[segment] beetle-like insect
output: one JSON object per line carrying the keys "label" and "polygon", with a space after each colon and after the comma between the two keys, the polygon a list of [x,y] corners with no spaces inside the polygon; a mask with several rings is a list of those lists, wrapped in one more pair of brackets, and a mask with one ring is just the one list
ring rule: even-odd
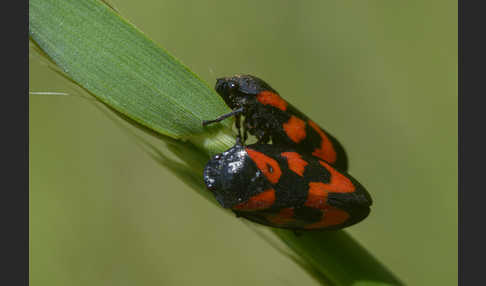
{"label": "beetle-like insect", "polygon": [[[347,156],[341,144],[331,135],[285,100],[281,98],[277,91],[261,79],[250,75],[235,75],[235,76],[218,79],[215,88],[218,93],[232,111],[213,120],[204,121],[203,125],[209,124],[220,121],[231,116],[235,116],[235,122],[239,135],[245,143],[248,133],[257,137],[258,143],[267,143],[271,141],[273,145],[284,146],[294,149],[301,153],[308,153],[337,167],[341,170],[346,171],[348,166]],[[241,116],[245,117],[241,123]]]}
{"label": "beetle-like insect", "polygon": [[350,175],[337,169],[329,163],[309,154],[285,147],[276,145],[259,143],[246,146],[242,145],[238,137],[236,145],[221,154],[213,156],[205,167],[203,176],[206,186],[214,195],[217,201],[224,207],[233,210],[237,215],[258,223],[274,227],[298,230],[336,230],[355,224],[367,217],[369,213],[372,200],[365,188]]}

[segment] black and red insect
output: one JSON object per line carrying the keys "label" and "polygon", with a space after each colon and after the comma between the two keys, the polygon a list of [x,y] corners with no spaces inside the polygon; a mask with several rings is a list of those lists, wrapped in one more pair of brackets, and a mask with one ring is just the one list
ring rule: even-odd
{"label": "black and red insect", "polygon": [[[340,143],[331,135],[279,96],[277,92],[261,79],[250,75],[238,75],[231,77],[218,79],[215,89],[233,111],[213,120],[204,121],[203,125],[220,121],[231,116],[235,116],[238,132],[237,143],[230,149],[213,157],[205,167],[203,176],[207,187],[222,206],[249,220],[269,226],[297,230],[336,230],[358,223],[369,215],[372,199],[363,186],[350,175],[345,172],[347,168],[347,157]],[[245,146],[248,134],[254,135],[258,140],[256,144]]]}
{"label": "black and red insect", "polygon": [[[218,79],[215,88],[232,112],[221,116],[217,119],[204,121],[203,125],[209,124],[220,121],[231,116],[235,116],[235,123],[240,136],[246,141],[248,133],[255,136],[259,143],[267,143],[271,141],[273,145],[286,146],[296,150],[301,153],[308,153],[328,162],[342,170],[346,171],[348,166],[347,156],[341,144],[331,135],[285,100],[281,98],[277,91],[264,81],[254,76],[248,75],[235,75],[235,76]],[[241,116],[245,117],[241,123]]]}
{"label": "black and red insect", "polygon": [[270,144],[256,144],[243,146],[238,139],[235,146],[220,154],[214,156],[206,165],[203,177],[208,189],[212,192],[219,203],[224,207],[233,210],[237,215],[258,223],[274,227],[298,230],[336,230],[355,224],[368,216],[372,201],[370,196],[363,186],[350,175],[340,171],[327,162],[309,154],[303,153],[282,146]]}

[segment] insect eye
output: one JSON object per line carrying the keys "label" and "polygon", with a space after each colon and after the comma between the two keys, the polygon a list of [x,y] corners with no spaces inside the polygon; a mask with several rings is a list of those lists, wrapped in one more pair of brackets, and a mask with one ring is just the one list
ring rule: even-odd
{"label": "insect eye", "polygon": [[219,78],[221,79],[217,79],[217,81],[215,87],[216,92],[222,96],[228,96],[229,93],[231,93],[239,88],[238,83],[228,79],[224,78]]}
{"label": "insect eye", "polygon": [[238,87],[237,83],[233,82],[229,82],[227,85],[228,90],[231,91],[236,90]]}

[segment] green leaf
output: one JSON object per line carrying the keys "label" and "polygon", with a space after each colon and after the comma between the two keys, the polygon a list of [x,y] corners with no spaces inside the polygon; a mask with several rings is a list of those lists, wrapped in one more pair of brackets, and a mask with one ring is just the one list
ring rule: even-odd
{"label": "green leaf", "polygon": [[[121,118],[145,131],[157,134],[168,144],[169,150],[179,158],[181,162],[174,161],[149,144],[143,142],[145,148],[156,161],[176,174],[188,185],[210,199],[202,181],[202,169],[211,153],[220,152],[230,147],[234,142],[231,127],[231,119],[204,129],[200,123],[205,119],[212,119],[229,111],[217,94],[192,72],[106,5],[96,0],[29,0],[29,34],[32,40],[61,70],[71,80],[100,101]],[[299,236],[290,231],[277,229],[272,231],[299,257],[299,264],[323,284],[344,285],[395,285],[402,283],[353,239],[343,231],[327,232],[309,232]]]}
{"label": "green leaf", "polygon": [[92,0],[90,1],[30,1],[29,30],[30,35],[46,54],[71,78],[109,106],[133,120],[162,134],[175,138],[185,138],[204,132],[200,121],[210,119],[229,111],[224,103],[206,83],[201,80],[187,68],[161,48],[151,41],[137,29],[104,4]]}

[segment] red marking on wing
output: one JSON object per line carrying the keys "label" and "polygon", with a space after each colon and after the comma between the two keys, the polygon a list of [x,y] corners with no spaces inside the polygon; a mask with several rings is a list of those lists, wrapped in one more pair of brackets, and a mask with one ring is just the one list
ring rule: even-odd
{"label": "red marking on wing", "polygon": [[306,123],[301,119],[297,117],[292,115],[288,121],[287,122],[283,124],[283,128],[288,137],[293,141],[293,142],[298,143],[304,139],[305,139],[306,135],[305,126]]}
{"label": "red marking on wing", "polygon": [[279,180],[282,174],[282,172],[279,166],[277,161],[267,156],[260,152],[247,148],[246,149],[247,153],[257,166],[271,183],[276,184]]}
{"label": "red marking on wing", "polygon": [[329,192],[342,193],[347,193],[355,191],[355,187],[351,181],[342,174],[340,173],[331,166],[325,162],[319,161],[320,164],[327,169],[330,173],[330,183],[314,182],[309,182],[308,196],[306,201],[304,205],[310,207],[322,209],[329,207],[327,204],[327,197]]}
{"label": "red marking on wing", "polygon": [[267,220],[276,225],[285,225],[294,221],[293,217],[294,215],[294,209],[292,208],[282,208],[278,213],[274,214],[270,214],[267,216]]}
{"label": "red marking on wing", "polygon": [[261,103],[265,105],[270,105],[275,107],[283,111],[285,111],[286,110],[288,105],[286,101],[282,99],[279,95],[273,92],[269,91],[261,91],[257,96],[257,100]]}
{"label": "red marking on wing", "polygon": [[334,207],[328,205],[322,210],[323,212],[323,216],[321,220],[315,223],[310,224],[306,226],[304,226],[304,228],[309,229],[314,229],[323,228],[327,227],[341,224],[348,220],[350,216],[347,212],[344,211]]}
{"label": "red marking on wing", "polygon": [[249,200],[243,203],[237,205],[232,208],[241,211],[253,211],[260,210],[268,208],[274,204],[275,200],[275,192],[272,188],[261,193],[251,197],[250,198]]}
{"label": "red marking on wing", "polygon": [[303,176],[303,175],[305,168],[308,164],[305,160],[303,160],[299,154],[295,152],[284,152],[280,155],[287,158],[288,165],[289,169],[301,176]]}
{"label": "red marking on wing", "polygon": [[330,172],[331,176],[331,178],[330,183],[326,184],[329,191],[330,192],[335,192],[342,193],[353,192],[355,191],[355,187],[351,180],[338,171],[333,167],[327,163],[319,160],[319,163],[323,166]]}
{"label": "red marking on wing", "polygon": [[326,205],[327,199],[328,190],[327,188],[327,184],[319,182],[310,182],[309,185],[308,196],[306,201],[304,205],[309,207],[316,208],[322,208]]}
{"label": "red marking on wing", "polygon": [[330,140],[324,132],[317,124],[310,120],[309,119],[308,123],[319,135],[321,138],[321,145],[318,149],[317,147],[312,154],[317,157],[327,161],[328,162],[332,163],[332,164],[336,162],[337,156],[336,152]]}

